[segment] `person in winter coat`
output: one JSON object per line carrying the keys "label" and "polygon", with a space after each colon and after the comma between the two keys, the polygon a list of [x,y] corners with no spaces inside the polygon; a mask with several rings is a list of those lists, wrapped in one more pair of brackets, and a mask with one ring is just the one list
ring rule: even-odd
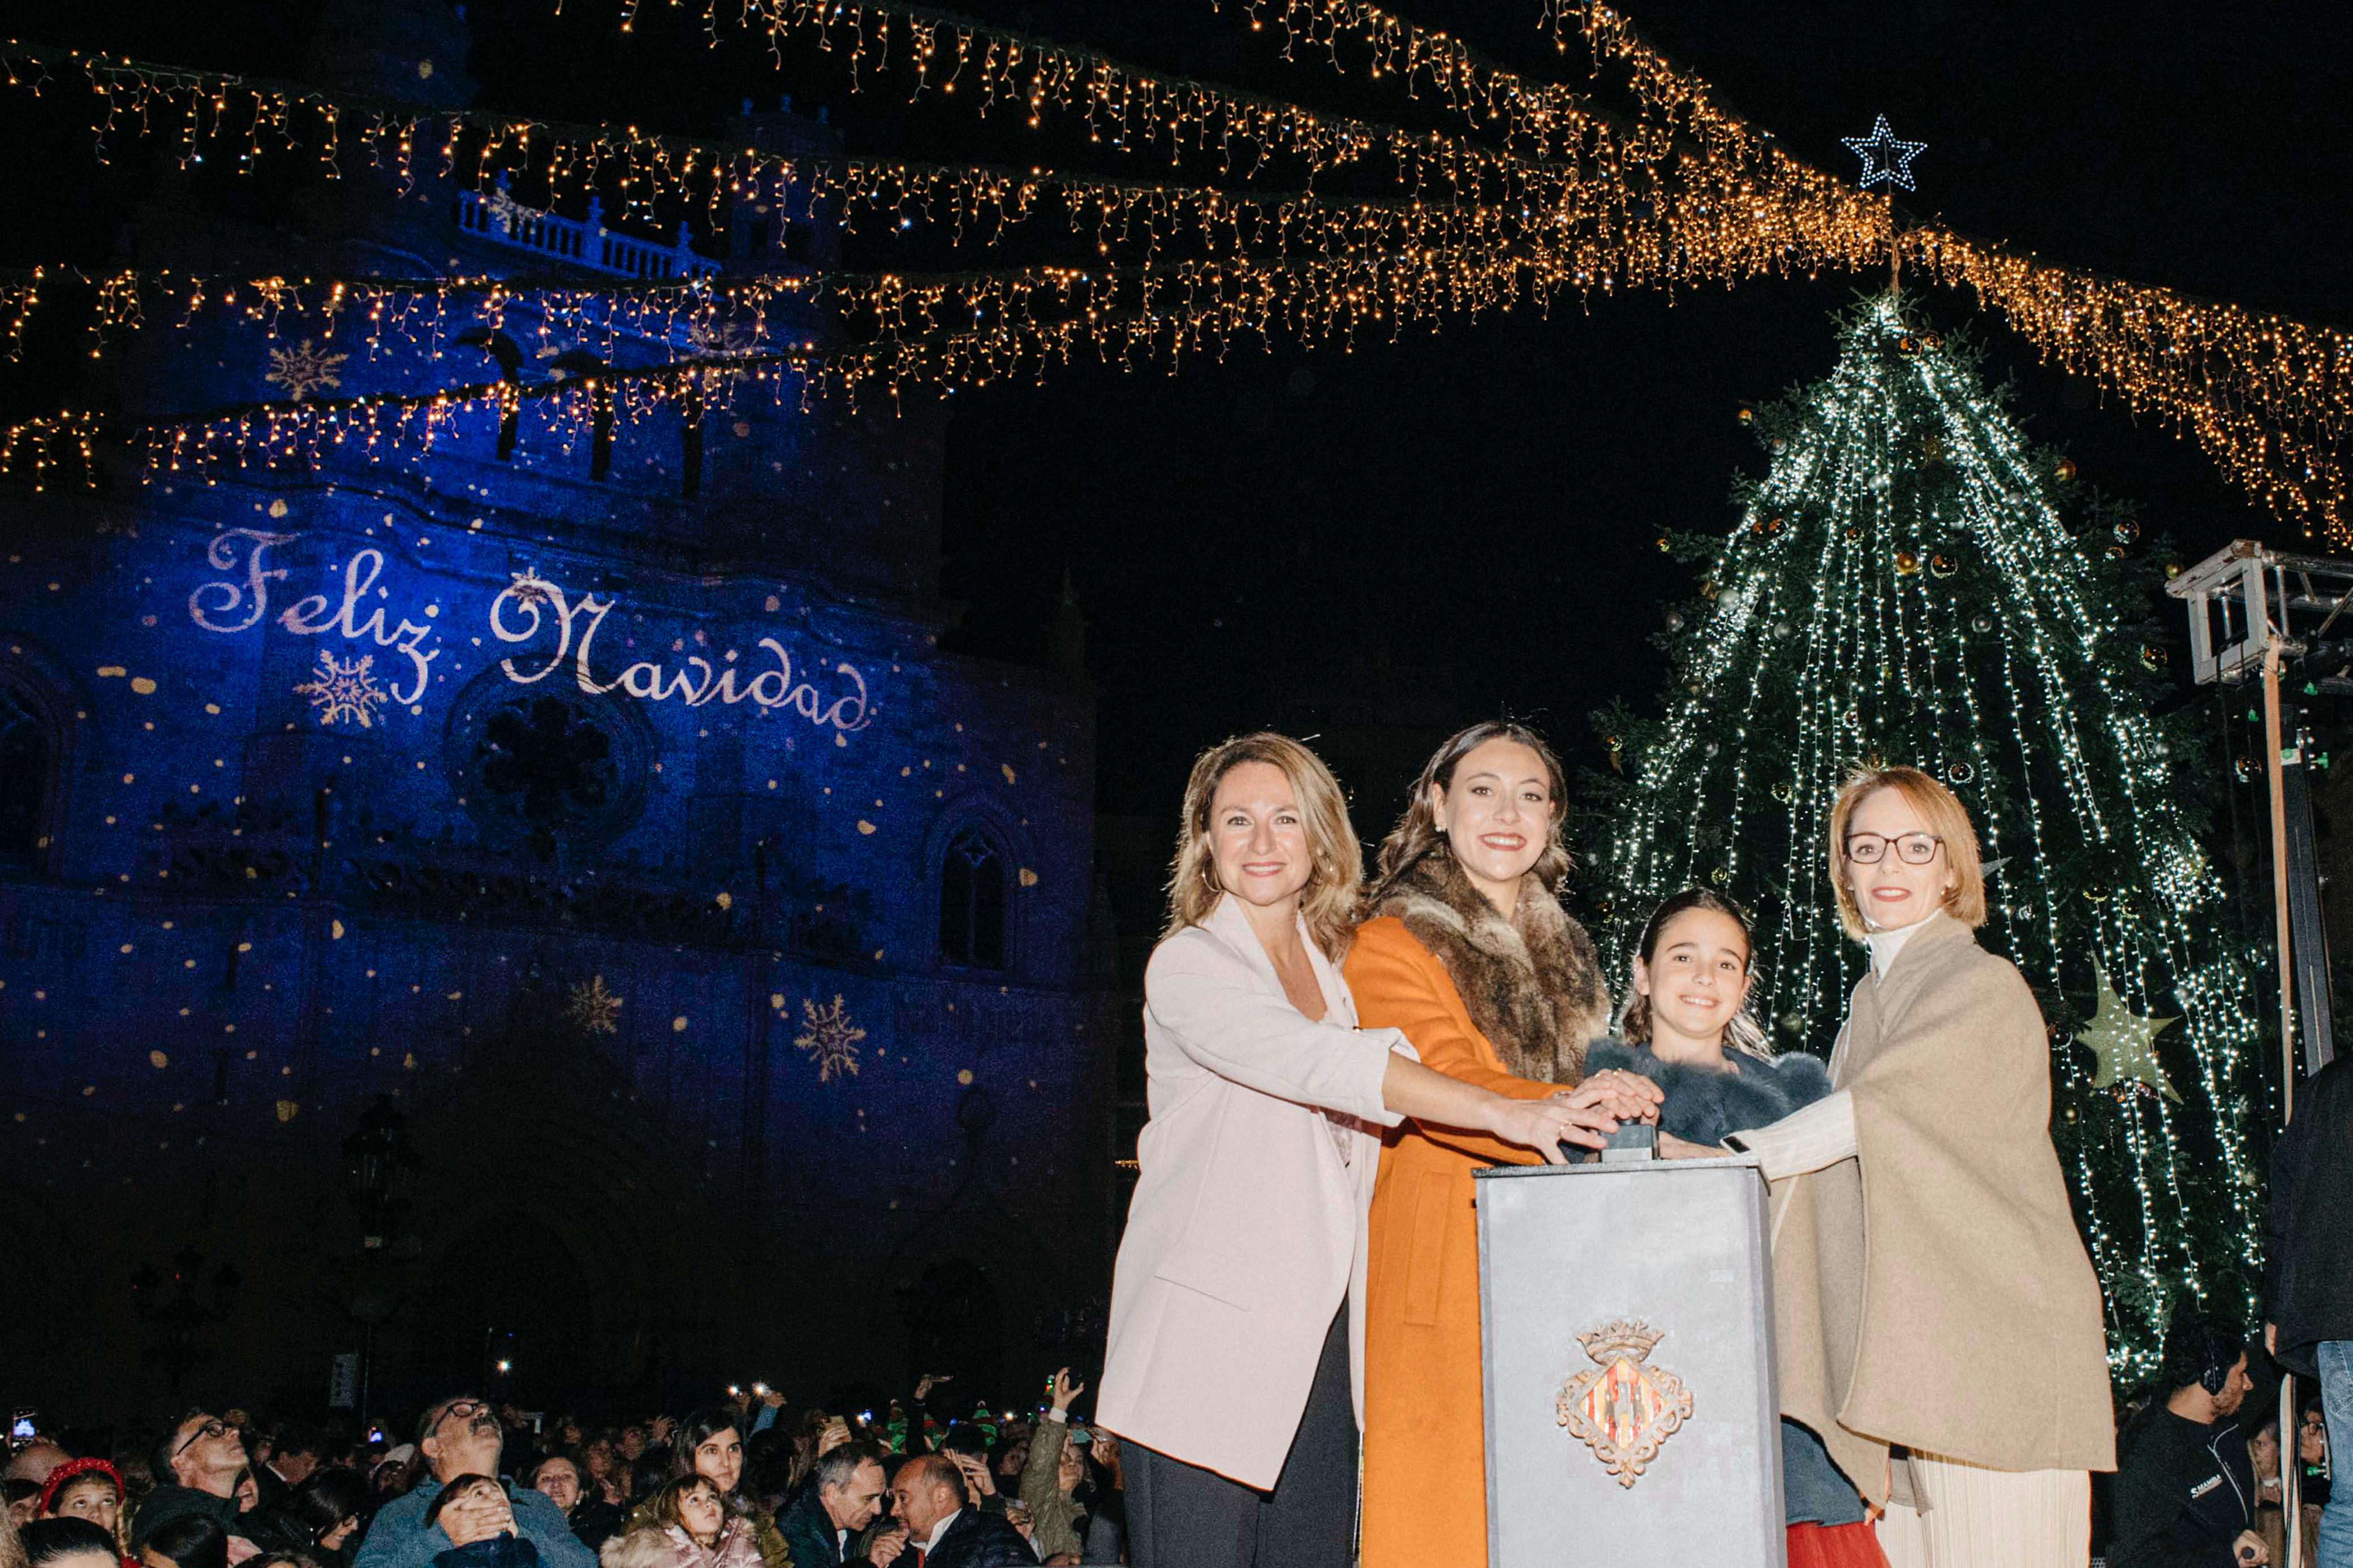
{"label": "person in winter coat", "polygon": [[672,1543],[674,1568],[763,1568],[755,1526],[745,1515],[731,1514],[716,1484],[706,1477],[692,1475],[675,1479],[654,1492],[642,1510],[650,1523],[660,1528]]}
{"label": "person in winter coat", "polygon": [[[2267,1229],[2267,1345],[2282,1369],[2318,1380],[2329,1446],[2340,1457],[2353,1450],[2353,1062],[2339,1055],[2297,1090],[2291,1123],[2274,1146]],[[2333,1491],[2320,1519],[2318,1568],[2353,1568],[2353,1487],[2342,1497]]]}
{"label": "person in winter coat", "polygon": [[2124,1430],[2112,1506],[2115,1530],[2106,1558],[2112,1568],[2255,1568],[2271,1561],[2255,1519],[2258,1493],[2244,1434],[2235,1418],[2250,1389],[2246,1337],[2237,1327],[2185,1313],[2169,1326],[2163,1352],[2159,1394]]}
{"label": "person in winter coat", "polygon": [[[793,1568],[792,1555],[772,1516],[742,1490],[744,1447],[733,1412],[715,1407],[693,1413],[673,1434],[670,1467],[673,1480],[698,1476],[710,1481],[731,1519],[744,1521],[748,1537],[755,1542],[763,1568]],[[633,1530],[667,1521],[656,1517],[652,1500],[669,1489],[665,1487],[630,1511],[626,1529]]]}
{"label": "person in winter coat", "polygon": [[1361,1029],[1342,973],[1362,865],[1342,790],[1320,760],[1294,740],[1264,732],[1224,742],[1197,759],[1185,795],[1167,926],[1145,969],[1147,1121],[1139,1139],[1140,1176],[1117,1255],[1097,1420],[1122,1438],[1130,1550],[1138,1568],[1348,1568],[1356,1535],[1366,1215],[1381,1148],[1373,1129],[1415,1116],[1557,1162],[1563,1137],[1585,1136],[1594,1112],[1495,1092],[1421,1066],[1397,1028]]}
{"label": "person in winter coat", "polygon": [[972,1509],[959,1470],[942,1455],[928,1454],[902,1460],[893,1472],[892,1492],[895,1514],[908,1533],[907,1561],[924,1568],[1033,1568],[1038,1560],[1030,1545],[1005,1517]]}
{"label": "person in winter coat", "polygon": [[541,1459],[528,1474],[528,1485],[563,1511],[575,1536],[592,1551],[600,1551],[606,1541],[620,1531],[625,1521],[623,1511],[590,1487],[583,1474],[582,1462],[567,1453],[556,1453]]}
{"label": "person in winter coat", "polygon": [[431,1500],[423,1516],[426,1528],[441,1527],[452,1544],[432,1556],[432,1568],[538,1568],[540,1558],[533,1542],[519,1532],[507,1492],[495,1478],[475,1474],[454,1477]]}
{"label": "person in winter coat", "polygon": [[[1619,1028],[1625,1038],[1597,1041],[1586,1052],[1588,1072],[1615,1069],[1648,1078],[1662,1090],[1660,1129],[1694,1145],[1713,1147],[1736,1129],[1772,1123],[1831,1094],[1829,1074],[1820,1060],[1801,1051],[1777,1057],[1747,1005],[1753,940],[1746,915],[1730,900],[1708,889],[1693,889],[1663,900],[1644,927],[1632,964],[1631,989]],[[1836,1469],[1820,1438],[1797,1422],[1783,1421],[1781,1435],[1788,1568],[1886,1568],[1856,1486]]]}
{"label": "person in winter coat", "polygon": [[[1461,1083],[1518,1101],[1561,1106],[1575,1121],[1567,1141],[1598,1148],[1622,1119],[1654,1116],[1659,1090],[1620,1071],[1587,1075],[1585,1047],[1605,1028],[1610,1004],[1592,941],[1557,899],[1570,862],[1563,838],[1565,780],[1550,747],[1525,725],[1495,721],[1451,736],[1426,763],[1400,822],[1385,841],[1345,969],[1364,1025],[1400,1030],[1425,1065]],[[1559,1157],[1489,1136],[1445,1115],[1421,1115],[1385,1134],[1368,1224],[1362,1568],[1481,1567],[1488,1541],[1473,1172],[1482,1166]]]}
{"label": "person in winter coat", "polygon": [[1030,1445],[1020,1484],[1020,1500],[1032,1520],[1031,1543],[1041,1561],[1082,1554],[1088,1510],[1076,1495],[1088,1475],[1086,1448],[1071,1440],[1070,1405],[1086,1385],[1072,1381],[1067,1366],[1055,1373],[1051,1387],[1051,1404]]}
{"label": "person in winter coat", "polygon": [[797,1568],[848,1568],[861,1563],[885,1568],[905,1553],[904,1532],[873,1531],[888,1492],[885,1451],[870,1441],[855,1440],[836,1446],[818,1458],[797,1497],[786,1508],[778,1521]]}
{"label": "person in winter coat", "polygon": [[1889,1502],[1878,1536],[1895,1568],[2084,1568],[2090,1553],[2090,1470],[2114,1468],[2115,1426],[2105,1348],[2105,1309],[2050,1136],[2051,1050],[2047,1024],[2021,974],[1973,940],[1988,907],[1976,836],[1961,803],[1937,780],[1912,767],[1860,770],[1841,791],[1830,816],[1829,874],[1844,926],[1870,952],[1871,970],[1857,982],[1831,1064],[1832,1093],[1774,1124],[1735,1132],[1726,1142],[1757,1154],[1769,1180],[1782,1411],[1821,1437],[1833,1461],[1873,1505]]}
{"label": "person in winter coat", "polygon": [[265,1552],[297,1553],[311,1558],[323,1568],[347,1568],[374,1500],[366,1481],[354,1471],[332,1467],[314,1470],[301,1481],[285,1489],[277,1502],[265,1505],[245,1519],[247,1534]]}

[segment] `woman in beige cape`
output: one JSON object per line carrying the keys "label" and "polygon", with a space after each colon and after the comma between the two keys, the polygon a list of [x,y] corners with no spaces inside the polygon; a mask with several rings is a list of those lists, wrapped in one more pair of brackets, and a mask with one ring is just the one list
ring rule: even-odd
{"label": "woman in beige cape", "polygon": [[1840,794],[1830,822],[1831,872],[1844,926],[1872,949],[1872,971],[1857,984],[1831,1065],[1834,1093],[1775,1124],[1726,1140],[1761,1157],[1771,1190],[1782,1411],[1814,1430],[1869,1502],[1890,1505],[1879,1533],[1894,1568],[2084,1568],[2089,1557],[2089,1470],[2114,1468],[2114,1429],[2099,1288],[2076,1230],[2048,1125],[2051,1100],[2047,1029],[2030,989],[2012,964],[1980,949],[1970,933],[1986,917],[1977,839],[1959,801],[1926,773],[1901,767],[1859,773]]}

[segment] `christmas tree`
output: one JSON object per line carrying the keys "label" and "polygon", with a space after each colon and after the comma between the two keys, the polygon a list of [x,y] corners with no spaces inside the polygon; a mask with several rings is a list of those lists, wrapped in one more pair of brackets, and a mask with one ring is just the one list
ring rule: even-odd
{"label": "christmas tree", "polygon": [[1889,294],[1840,318],[1840,360],[1827,379],[1773,405],[1741,412],[1770,452],[1768,473],[1738,485],[1739,524],[1727,535],[1662,536],[1661,548],[1707,563],[1695,600],[1670,611],[1661,640],[1675,669],[1661,718],[1599,716],[1611,763],[1588,822],[1586,876],[1618,973],[1651,908],[1679,888],[1707,884],[1738,898],[1757,914],[1756,1006],[1780,1047],[1829,1052],[1864,955],[1840,930],[1825,862],[1828,810],[1849,770],[1866,763],[1915,763],[1952,786],[1977,824],[1988,868],[1989,919],[1979,938],[2022,970],[2052,1026],[2053,1136],[2108,1302],[2112,1371],[2127,1384],[2152,1371],[2168,1313],[2184,1294],[2211,1310],[2253,1318],[2257,1195],[2250,1147],[2261,994],[2252,950],[2198,839],[2207,781],[2195,746],[2156,711],[2170,690],[2154,616],[2155,576],[2130,514],[2084,491],[2070,460],[2028,441],[1973,352],[1923,327],[1912,302]]}

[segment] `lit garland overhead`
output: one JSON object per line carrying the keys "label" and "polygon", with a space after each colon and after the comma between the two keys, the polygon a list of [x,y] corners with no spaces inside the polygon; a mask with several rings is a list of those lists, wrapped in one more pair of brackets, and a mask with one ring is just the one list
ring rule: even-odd
{"label": "lit garland overhead", "polygon": [[[1981,307],[1996,310],[2049,362],[2119,395],[2127,407],[2190,431],[2228,479],[2282,518],[2342,546],[2353,546],[2353,502],[2342,447],[2353,426],[2353,334],[2042,261],[1962,236],[1941,223],[1889,230],[1890,258],[1944,285],[1969,289]],[[1413,88],[1423,83],[1472,126],[1487,125],[1541,157],[1556,149],[1551,128],[1572,124],[1582,98],[1558,84],[1532,81],[1490,62],[1456,37],[1420,27],[1366,0],[1242,0],[1255,27],[1271,18],[1284,34],[1286,58],[1303,42],[1323,48],[1337,66],[1342,42],[1366,53],[1377,75]],[[1547,0],[1545,18],[1564,52],[1571,32],[1581,35],[1596,69],[1623,70],[1644,138],[1687,137],[1710,149],[1715,161],[1749,168],[1778,206],[1802,208],[1836,182],[1782,152],[1775,139],[1715,104],[1708,85],[1642,41],[1625,15],[1603,5],[1577,5]]]}
{"label": "lit garland overhead", "polygon": [[[928,276],[822,274],[650,286],[631,294],[516,287],[513,280],[400,280],[298,284],[272,278],[238,283],[160,275],[157,289],[195,310],[210,302],[265,327],[264,342],[317,331],[322,343],[359,342],[408,381],[453,356],[476,366],[484,351],[458,338],[466,328],[512,329],[526,341],[627,347],[653,361],[544,375],[327,397],[306,393],[142,423],[82,412],[27,421],[0,436],[0,472],[25,472],[41,488],[69,460],[87,469],[101,439],[135,446],[148,475],[222,466],[272,468],[347,451],[374,461],[437,440],[469,412],[531,410],[563,447],[578,438],[563,422],[582,416],[625,430],[667,408],[697,422],[748,384],[776,397],[897,395],[908,386],[979,386],[1030,375],[1084,354],[1132,370],[1225,354],[1240,340],[1345,341],[1449,315],[1479,315],[1546,300],[1569,283],[1535,260],[1465,274],[1442,252],[1388,258],[1243,264],[1205,259],[1130,270],[1041,268]],[[835,349],[793,338],[801,325],[772,312],[792,302],[819,305],[861,329],[864,341]],[[110,297],[137,299],[138,288],[108,279]]]}
{"label": "lit garland overhead", "polygon": [[[1676,665],[1662,721],[1604,717],[1614,763],[1590,867],[1617,963],[1657,901],[1692,884],[1725,889],[1758,911],[1758,1003],[1782,1044],[1826,1050],[1863,958],[1838,926],[1822,829],[1847,770],[1869,759],[1914,763],[1943,778],[1968,806],[1988,861],[1989,943],[2024,971],[2055,1031],[2057,1140],[2111,1306],[2110,1361],[2124,1384],[2150,1372],[2178,1291],[2241,1319],[2253,1310],[2256,1172],[2252,1150],[2260,952],[2235,935],[2222,885],[2192,833],[2197,766],[2154,717],[2165,653],[2149,625],[2137,522],[2072,490],[2073,466],[2029,444],[1974,366],[1883,297],[1852,312],[1830,377],[1753,419],[1772,459],[1727,537],[1660,541],[1708,562],[1698,601],[1671,612],[1663,639]],[[2121,1080],[2095,1049],[2120,1018],[2093,1003],[2112,988],[2143,1037],[2157,1016],[2181,1016],[2155,1050],[2175,1070]]]}
{"label": "lit garland overhead", "polygon": [[[855,81],[901,69],[913,90],[1042,123],[1050,110],[1081,119],[1095,143],[1215,163],[1214,174],[1250,181],[1278,163],[1320,176],[1379,167],[1404,195],[1376,201],[900,160],[788,157],[610,127],[580,127],[322,93],[299,86],[11,43],[0,49],[12,86],[43,88],[76,79],[97,97],[97,135],[161,134],[193,162],[211,149],[242,167],[269,153],[307,155],[332,176],[352,154],[411,176],[419,159],[480,189],[501,172],[545,184],[554,201],[597,190],[622,219],[650,216],[659,203],[717,216],[724,204],[799,187],[821,220],[853,229],[941,229],[958,244],[989,244],[1013,226],[1057,217],[1079,237],[1092,264],[1221,258],[1235,279],[1265,259],[1393,258],[1418,250],[1445,256],[1461,298],[1484,299],[1533,270],[1584,294],[1906,263],[2001,312],[2049,361],[2196,437],[2229,479],[2301,528],[2353,545],[2342,442],[2353,421],[2353,336],[2035,261],[1930,224],[1900,230],[1887,204],[1787,154],[1771,136],[1715,105],[1706,84],[1646,45],[1623,16],[1604,5],[1547,5],[1547,19],[1565,51],[1572,30],[1633,100],[1629,118],[1606,116],[1582,93],[1497,67],[1452,35],[1419,27],[1366,0],[1242,0],[1254,29],[1274,21],[1292,56],[1300,43],[1365,49],[1368,74],[1435,97],[1471,131],[1504,143],[1331,116],[889,0],[848,7],[818,0],[749,0],[742,17],[777,47],[797,37],[846,57]],[[9,349],[40,291],[22,285],[0,295]]]}

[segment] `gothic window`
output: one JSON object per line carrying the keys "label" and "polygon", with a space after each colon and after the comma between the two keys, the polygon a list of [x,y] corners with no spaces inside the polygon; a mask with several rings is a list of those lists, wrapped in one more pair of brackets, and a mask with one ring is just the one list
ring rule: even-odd
{"label": "gothic window", "polygon": [[976,825],[960,828],[948,843],[940,872],[939,938],[942,961],[951,964],[994,969],[1005,967],[1008,897],[1006,861],[998,848]]}
{"label": "gothic window", "polygon": [[0,683],[0,869],[26,873],[37,870],[46,858],[46,837],[56,776],[56,737],[43,716],[19,690]]}

